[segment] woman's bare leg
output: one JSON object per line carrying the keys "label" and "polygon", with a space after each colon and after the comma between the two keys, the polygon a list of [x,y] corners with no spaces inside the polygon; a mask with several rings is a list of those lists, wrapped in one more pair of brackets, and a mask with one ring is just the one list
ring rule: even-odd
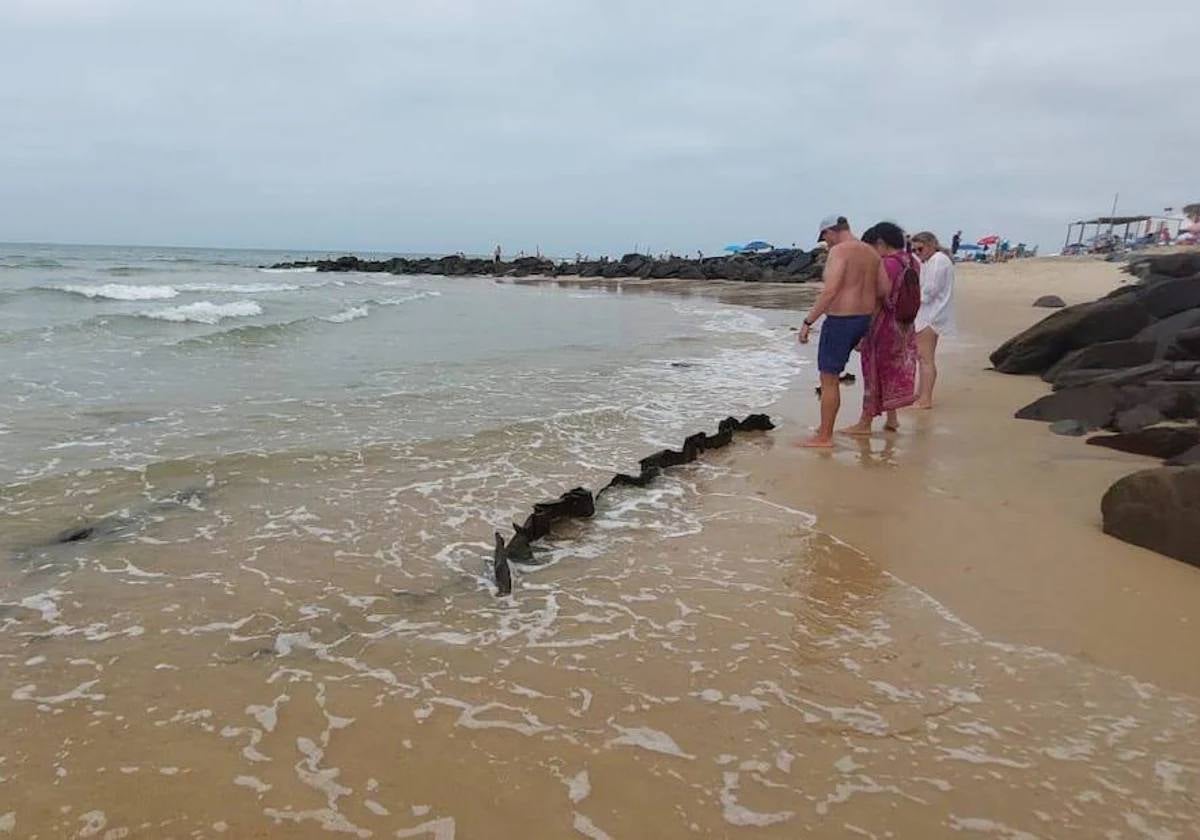
{"label": "woman's bare leg", "polygon": [[884,429],[887,431],[897,431],[899,428],[899,423],[896,410],[889,410],[887,413]]}
{"label": "woman's bare leg", "polygon": [[919,363],[919,378],[918,399],[914,407],[925,409],[930,409],[933,405],[933,392],[937,377],[937,371],[935,358],[938,339],[938,334],[930,326],[922,330],[916,335]]}

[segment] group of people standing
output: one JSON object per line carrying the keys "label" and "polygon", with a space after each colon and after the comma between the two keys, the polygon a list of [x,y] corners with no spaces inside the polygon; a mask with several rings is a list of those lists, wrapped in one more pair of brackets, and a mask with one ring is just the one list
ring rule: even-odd
{"label": "group of people standing", "polygon": [[853,435],[871,435],[875,417],[886,415],[884,430],[895,431],[900,427],[896,411],[909,406],[931,409],[937,375],[936,352],[939,338],[953,332],[953,263],[932,232],[924,231],[908,237],[898,225],[881,221],[856,238],[845,216],[834,216],[823,219],[818,239],[830,247],[823,277],[824,288],[800,328],[799,341],[807,344],[814,324],[824,315],[817,356],[820,376],[821,421],[815,434],[798,445],[809,447],[831,448],[836,419],[840,406],[840,379],[853,350],[861,352],[864,388],[863,408],[858,422],[840,431]]}

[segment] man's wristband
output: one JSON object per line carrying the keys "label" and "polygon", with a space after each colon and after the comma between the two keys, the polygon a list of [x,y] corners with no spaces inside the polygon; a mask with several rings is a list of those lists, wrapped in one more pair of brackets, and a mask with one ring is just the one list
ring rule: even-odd
{"label": "man's wristband", "polygon": [[803,321],[804,326],[813,327],[815,322],[809,321],[807,317]]}

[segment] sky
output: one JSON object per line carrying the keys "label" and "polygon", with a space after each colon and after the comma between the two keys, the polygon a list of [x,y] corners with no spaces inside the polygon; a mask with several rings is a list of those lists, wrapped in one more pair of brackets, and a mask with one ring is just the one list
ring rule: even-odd
{"label": "sky", "polygon": [[495,246],[560,255],[717,251],[724,245],[755,239],[812,246],[822,216],[843,213],[858,230],[882,219],[971,240],[993,232],[1052,251],[1062,246],[1066,221],[1108,213],[1118,192],[1118,212],[1152,213],[1200,200],[1200,15],[1187,2],[1138,6],[1123,2],[871,2],[810,4],[796,0],[513,0],[257,0],[0,0],[0,241],[485,253]]}

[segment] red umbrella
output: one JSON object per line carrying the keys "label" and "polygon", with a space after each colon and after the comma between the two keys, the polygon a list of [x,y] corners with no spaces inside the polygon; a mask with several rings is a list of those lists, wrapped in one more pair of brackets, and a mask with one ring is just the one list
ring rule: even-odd
{"label": "red umbrella", "polygon": [[988,246],[996,244],[1001,238],[997,235],[993,234],[980,238],[976,243],[982,246]]}

